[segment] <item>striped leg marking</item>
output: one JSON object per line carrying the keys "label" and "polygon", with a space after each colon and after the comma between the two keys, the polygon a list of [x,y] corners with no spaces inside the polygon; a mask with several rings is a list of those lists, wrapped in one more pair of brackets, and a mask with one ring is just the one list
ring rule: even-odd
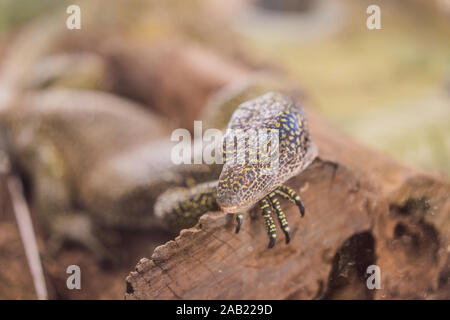
{"label": "striped leg marking", "polygon": [[276,240],[276,226],[272,218],[272,212],[271,208],[270,199],[266,197],[259,201],[259,205],[262,211],[263,217],[265,221],[266,227],[267,232],[269,237],[269,243],[268,248],[272,248],[275,244]]}
{"label": "striped leg marking", "polygon": [[281,227],[285,235],[285,238],[286,244],[290,242],[290,230],[286,216],[281,207],[281,205],[279,201],[275,192],[271,192],[268,196],[274,210],[277,215],[278,220]]}
{"label": "striped leg marking", "polygon": [[207,182],[191,188],[185,188],[181,187],[168,189],[163,194],[159,196],[155,205],[155,216],[165,221],[165,223],[173,228],[188,228],[194,226],[197,222],[200,216],[209,211],[215,211],[220,210],[216,200],[216,187],[217,183],[215,182]]}
{"label": "striped leg marking", "polygon": [[291,188],[287,186],[283,185],[280,185],[275,191],[275,193],[280,195],[284,198],[290,201],[295,204],[296,204],[300,211],[302,218],[305,214],[305,209],[302,201],[298,194]]}

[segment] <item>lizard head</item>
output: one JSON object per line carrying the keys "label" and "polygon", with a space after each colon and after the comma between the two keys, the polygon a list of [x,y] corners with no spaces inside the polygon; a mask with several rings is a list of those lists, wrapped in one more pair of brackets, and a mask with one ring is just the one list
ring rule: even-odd
{"label": "lizard head", "polygon": [[227,213],[236,213],[245,211],[251,208],[257,202],[265,196],[276,187],[271,181],[275,179],[275,175],[261,175],[262,170],[256,165],[243,164],[245,165],[229,165],[224,167],[220,176],[217,191],[217,200],[222,210]]}
{"label": "lizard head", "polygon": [[223,142],[224,158],[225,162],[220,176],[217,191],[217,201],[224,212],[231,213],[246,211],[288,179],[302,171],[310,162],[308,154],[311,144],[305,118],[299,105],[292,99],[277,93],[270,92],[255,99],[243,103],[236,109],[231,118]]}

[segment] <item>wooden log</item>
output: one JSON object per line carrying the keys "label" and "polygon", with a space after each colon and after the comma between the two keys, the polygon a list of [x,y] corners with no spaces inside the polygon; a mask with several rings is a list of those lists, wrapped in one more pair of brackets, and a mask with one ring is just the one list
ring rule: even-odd
{"label": "wooden log", "polygon": [[[302,219],[296,208],[285,201],[282,202],[292,230],[292,241],[286,246],[280,230],[276,247],[267,250],[268,241],[260,212],[255,208],[245,219],[240,233],[235,235],[232,217],[219,212],[206,213],[193,228],[182,230],[178,237],[155,249],[151,257],[142,259],[127,278],[127,299],[342,299],[352,298],[363,299],[450,297],[448,278],[449,273],[450,185],[446,178],[428,175],[398,163],[386,156],[360,145],[331,126],[306,103],[306,110],[313,139],[319,147],[319,156],[308,169],[288,182],[303,198],[307,215]],[[220,68],[207,68],[210,75],[206,76],[204,67],[199,69],[200,76],[195,76],[196,68],[189,68],[190,76],[206,80],[221,78],[218,69],[222,73],[227,64],[220,62]],[[379,265],[381,273],[381,289],[368,289],[367,282],[370,273],[367,268],[372,265]],[[230,71],[224,74],[246,74],[245,70],[236,73],[236,66],[230,66]],[[178,74],[184,74],[184,70],[177,69]]]}
{"label": "wooden log", "polygon": [[[403,166],[354,142],[331,127],[310,111],[309,115],[312,134],[319,148],[319,156],[308,169],[288,182],[303,198],[307,213],[303,220],[295,207],[286,202],[282,203],[293,231],[291,243],[286,246],[281,235],[274,249],[267,249],[267,238],[260,212],[254,208],[252,218],[246,216],[240,234],[235,234],[231,217],[219,212],[205,214],[195,227],[182,231],[176,239],[158,247],[150,258],[143,258],[127,278],[127,299],[274,299],[355,298],[362,299],[379,298],[420,298],[448,296],[449,223],[450,219],[449,184],[437,177],[428,176]],[[374,264],[381,268],[381,290],[370,290],[367,286],[367,267]]]}

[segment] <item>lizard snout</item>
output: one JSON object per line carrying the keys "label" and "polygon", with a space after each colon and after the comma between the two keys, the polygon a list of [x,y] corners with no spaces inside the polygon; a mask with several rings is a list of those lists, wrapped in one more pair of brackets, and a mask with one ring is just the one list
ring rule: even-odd
{"label": "lizard snout", "polygon": [[227,190],[228,191],[222,191],[218,190],[217,197],[217,201],[221,208],[225,213],[236,213],[240,207],[240,202],[238,201],[235,193]]}
{"label": "lizard snout", "polygon": [[253,204],[253,203],[246,202],[244,201],[240,201],[239,198],[236,193],[233,192],[228,190],[224,191],[222,191],[218,190],[217,197],[217,201],[223,212],[228,213],[237,213],[245,211],[251,208]]}
{"label": "lizard snout", "polygon": [[255,179],[258,175],[259,171],[247,165],[224,165],[219,180],[217,190],[217,202],[225,213],[236,213],[246,211],[252,207],[258,200],[261,193],[260,187],[254,185]]}

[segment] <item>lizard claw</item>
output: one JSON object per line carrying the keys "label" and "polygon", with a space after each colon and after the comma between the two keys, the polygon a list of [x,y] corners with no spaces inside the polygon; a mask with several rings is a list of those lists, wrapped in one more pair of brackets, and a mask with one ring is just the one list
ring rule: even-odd
{"label": "lizard claw", "polygon": [[285,243],[287,244],[289,243],[291,239],[290,233],[291,232],[287,231],[285,233]]}
{"label": "lizard claw", "polygon": [[239,233],[242,223],[243,219],[243,215],[241,214],[237,214],[236,217],[236,221],[237,223],[235,231],[236,234]]}
{"label": "lizard claw", "polygon": [[270,249],[274,247],[276,240],[276,238],[272,237],[270,237],[270,239],[268,247]]}

